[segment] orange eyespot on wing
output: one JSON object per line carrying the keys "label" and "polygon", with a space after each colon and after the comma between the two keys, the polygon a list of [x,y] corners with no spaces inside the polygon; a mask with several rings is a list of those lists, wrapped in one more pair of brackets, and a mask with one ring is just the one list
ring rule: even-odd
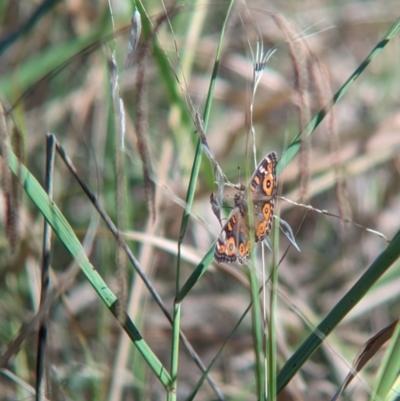
{"label": "orange eyespot on wing", "polygon": [[271,230],[272,226],[273,215],[274,207],[274,200],[270,201],[266,202],[259,207],[255,205],[255,210],[261,209],[261,213],[257,214],[258,221],[256,222],[255,239],[256,243],[264,240]]}
{"label": "orange eyespot on wing", "polygon": [[275,179],[273,174],[269,173],[265,175],[262,182],[262,189],[264,193],[268,196],[272,196],[274,193],[275,183]]}
{"label": "orange eyespot on wing", "polygon": [[272,216],[273,211],[272,202],[267,202],[263,205],[262,209],[262,213],[265,220],[268,221]]}
{"label": "orange eyespot on wing", "polygon": [[265,220],[263,220],[263,221],[259,223],[255,234],[255,240],[258,241],[257,239],[263,236],[265,233],[267,229],[267,223],[269,223]]}
{"label": "orange eyespot on wing", "polygon": [[239,245],[238,251],[239,259],[243,259],[248,257],[250,249],[250,244],[248,241],[246,245],[244,242],[241,242]]}
{"label": "orange eyespot on wing", "polygon": [[228,257],[231,257],[235,255],[236,251],[236,242],[234,237],[230,237],[226,242],[225,251],[226,255],[228,255]]}

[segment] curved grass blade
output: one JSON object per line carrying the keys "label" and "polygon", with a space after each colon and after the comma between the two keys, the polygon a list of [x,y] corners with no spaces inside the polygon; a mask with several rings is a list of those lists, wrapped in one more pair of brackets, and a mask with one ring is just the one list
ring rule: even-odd
{"label": "curved grass blade", "polygon": [[398,322],[395,329],[394,333],[388,348],[385,355],[383,362],[380,367],[377,380],[376,381],[372,395],[370,400],[386,400],[395,383],[395,382],[399,375],[400,346],[400,323]]}
{"label": "curved grass blade", "polygon": [[378,280],[400,256],[400,231],[398,231],[394,238],[387,247],[375,260],[363,275],[336,305],[326,317],[310,335],[287,362],[277,376],[278,392],[282,390],[301,367],[319,347],[323,341],[333,330],[353,307],[358,303]]}
{"label": "curved grass blade", "polygon": [[[94,267],[89,261],[80,243],[68,222],[55,204],[51,200],[35,178],[28,170],[25,166],[21,164],[13,152],[9,149],[7,150],[7,160],[10,170],[16,175],[27,194],[43,215],[61,241],[78,264],[94,289],[111,312],[117,317],[120,310],[118,301],[116,297],[103,280]],[[120,323],[137,348],[157,377],[167,390],[171,388],[171,378],[167,371],[145,341],[144,341],[136,327],[127,314],[124,312],[124,320]]]}
{"label": "curved grass blade", "polygon": [[341,396],[343,392],[357,375],[371,359],[373,357],[379,352],[385,343],[392,337],[395,330],[399,322],[399,319],[389,325],[376,334],[371,338],[364,344],[362,350],[358,354],[352,364],[351,369],[340,387],[334,396],[331,401],[335,401]]}
{"label": "curved grass blade", "polygon": [[201,277],[206,271],[209,265],[213,262],[214,256],[214,250],[215,242],[210,248],[206,254],[198,265],[187,280],[180,291],[175,300],[175,303],[178,303],[182,301]]}

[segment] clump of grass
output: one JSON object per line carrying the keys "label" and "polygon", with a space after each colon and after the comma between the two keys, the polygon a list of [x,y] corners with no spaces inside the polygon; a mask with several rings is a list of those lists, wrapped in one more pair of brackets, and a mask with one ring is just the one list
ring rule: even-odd
{"label": "clump of grass", "polygon": [[[355,24],[350,9],[341,21],[328,14],[327,31],[301,10],[303,32],[289,23],[288,10],[273,13],[253,2],[184,6],[170,10],[137,5],[143,29],[135,53],[125,60],[132,8],[126,14],[111,5],[97,11],[88,4],[78,10],[62,2],[55,9],[49,1],[28,31],[22,17],[15,26],[17,34],[0,43],[3,54],[0,88],[4,104],[1,128],[1,160],[4,213],[1,280],[2,368],[1,387],[7,398],[34,397],[35,388],[41,392],[37,399],[65,397],[118,400],[132,398],[204,399],[259,398],[276,399],[282,391],[311,400],[334,397],[358,352],[370,338],[377,354],[386,339],[394,337],[377,376],[363,369],[349,393],[353,400],[391,396],[397,351],[396,309],[399,239],[396,217],[398,200],[398,93],[394,91],[397,65],[387,49],[393,46],[400,23],[391,20],[390,11],[378,21],[372,11],[363,23]],[[233,203],[228,183],[237,183],[236,167],[244,168],[239,181],[245,182],[254,161],[273,149],[279,153],[278,176],[284,197],[316,207],[321,213],[280,201],[280,215],[294,230],[301,253],[287,249],[290,244],[275,231],[271,253],[256,254],[245,269],[213,264],[213,244],[220,228],[209,203],[210,192],[218,192],[219,207]],[[40,185],[45,173],[45,140],[55,141],[55,169],[46,168],[54,185],[52,198]],[[257,76],[250,51],[263,42],[265,48],[278,48]],[[50,289],[40,296],[40,260],[51,251]],[[55,234],[43,253],[43,216]],[[3,6],[5,22],[16,13],[10,1]],[[37,330],[49,332],[37,353]],[[18,15],[36,15],[24,2]],[[385,240],[360,226],[382,232],[391,242]],[[377,355],[363,350],[364,362]],[[342,216],[342,220],[332,219],[329,214]],[[358,227],[345,222],[351,219]]]}

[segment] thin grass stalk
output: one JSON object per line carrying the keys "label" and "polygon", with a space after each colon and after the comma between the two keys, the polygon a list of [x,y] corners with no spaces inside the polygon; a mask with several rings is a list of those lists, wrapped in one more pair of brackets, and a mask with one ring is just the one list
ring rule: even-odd
{"label": "thin grass stalk", "polygon": [[256,362],[255,367],[258,399],[262,399],[265,389],[265,371],[263,339],[263,326],[261,310],[259,299],[259,292],[257,274],[254,265],[248,268],[248,274],[251,292],[252,306],[252,324],[255,358]]}
{"label": "thin grass stalk", "polygon": [[[254,251],[255,245],[255,232],[254,217],[252,213],[248,213],[248,223],[250,228],[249,233],[250,234],[249,238],[251,253],[251,266],[248,266],[248,274],[252,303],[252,322],[253,344],[255,355],[255,362],[256,384],[258,399],[261,399],[265,393],[265,356],[263,343],[264,323],[262,318],[263,316],[261,311],[260,300],[258,285],[258,280],[256,268]],[[250,171],[253,171],[250,158],[247,158],[246,169],[246,176],[250,178],[251,174]],[[247,197],[247,201],[250,206],[252,204],[251,193],[248,190]]]}
{"label": "thin grass stalk", "polygon": [[185,202],[185,206],[182,217],[180,231],[178,241],[177,264],[176,289],[176,293],[178,294],[180,288],[181,254],[181,247],[186,231],[194,198],[198,175],[200,168],[201,161],[202,155],[202,146],[200,141],[198,141],[195,152],[195,156],[194,161],[192,166],[188,189],[186,196]]}
{"label": "thin grass stalk", "polygon": [[[268,332],[268,336],[266,340],[267,348],[267,393],[269,401],[275,401],[277,392],[276,389],[277,363],[276,350],[276,345],[277,341],[276,338],[275,315],[277,307],[278,269],[277,256],[279,253],[279,223],[275,223],[273,232],[274,238],[274,250],[272,256],[271,270],[269,279],[271,283],[269,287],[269,308],[270,314],[267,326]],[[277,215],[279,215],[279,210],[277,210]]]}
{"label": "thin grass stalk", "polygon": [[[45,315],[42,320],[39,326],[37,352],[36,375],[36,401],[42,401],[44,396],[44,389],[46,384],[45,365],[45,354],[47,339],[47,331],[48,331],[46,319],[48,315]],[[51,252],[51,227],[45,219],[44,222],[44,226],[42,250],[41,288],[40,301],[40,307],[42,307],[47,299],[50,281],[49,277]],[[45,190],[51,201],[53,193],[53,182],[55,151],[55,138],[53,134],[48,134],[46,138],[46,165]]]}
{"label": "thin grass stalk", "polygon": [[[265,360],[266,354],[264,346],[265,321],[263,319],[264,314],[262,313],[260,303],[260,294],[258,288],[258,281],[254,255],[254,251],[252,251],[251,256],[252,266],[249,270],[249,278],[252,301],[253,305],[252,312],[252,325],[256,365],[256,378],[258,398],[261,400],[265,393],[266,379],[266,362]],[[252,120],[253,116],[253,105],[257,82],[253,76],[253,95],[250,106],[250,123],[253,142],[254,165],[257,166],[255,147],[255,132]],[[250,229],[250,236],[249,240],[250,244],[250,249],[254,250],[255,244],[255,239],[254,234],[255,230],[253,213],[248,213],[248,222]],[[247,182],[249,182],[249,178],[254,168],[252,168],[250,158],[246,157],[247,160],[246,167],[246,175],[248,178]],[[250,206],[252,203],[251,192],[248,190],[247,197],[247,202]],[[248,152],[248,144],[246,144],[246,156]]]}
{"label": "thin grass stalk", "polygon": [[277,167],[277,176],[285,168],[298,152],[301,144],[301,138],[306,138],[314,131],[330,110],[344,95],[350,87],[374,58],[378,55],[394,36],[400,28],[400,17],[390,28],[379,43],[374,48],[360,65],[346,81],[342,86],[335,94],[329,103],[323,108],[319,112],[293,140],[284,153]]}
{"label": "thin grass stalk", "polygon": [[182,63],[182,69],[181,73],[185,81],[185,82],[189,82],[191,77],[193,67],[195,60],[195,56],[197,47],[201,33],[203,27],[206,20],[207,10],[210,0],[196,0],[192,2],[191,6],[195,11],[191,14],[191,18],[187,25],[188,29],[183,47],[185,50],[183,54]]}
{"label": "thin grass stalk", "polygon": [[181,310],[181,304],[177,303],[174,303],[173,320],[172,342],[171,355],[171,377],[173,385],[174,391],[168,393],[168,401],[175,401],[176,399],[177,382],[179,359],[179,337]]}

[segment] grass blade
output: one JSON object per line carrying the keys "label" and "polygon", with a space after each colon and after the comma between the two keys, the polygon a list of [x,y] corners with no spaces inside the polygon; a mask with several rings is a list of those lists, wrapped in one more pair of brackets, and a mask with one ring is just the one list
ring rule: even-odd
{"label": "grass blade", "polygon": [[[45,384],[45,352],[47,341],[47,323],[45,317],[41,322],[39,327],[37,353],[36,376],[36,400],[43,400]],[[43,239],[42,266],[41,289],[41,294],[40,305],[42,306],[47,299],[49,287],[50,279],[49,275],[50,271],[51,243],[51,232],[50,227],[46,220],[44,221]],[[46,153],[46,177],[45,190],[51,200],[53,191],[53,181],[55,152],[55,140],[54,135],[51,134],[46,137],[47,152]]]}
{"label": "grass blade", "polygon": [[[29,172],[25,166],[21,164],[13,152],[8,148],[7,155],[7,160],[10,170],[17,176],[26,192],[33,202],[43,215],[54,231],[71,255],[76,261],[94,289],[111,312],[117,317],[119,309],[119,304],[116,297],[106,284],[93,266],[89,261],[80,243],[68,222],[55,204],[50,199],[33,175]],[[139,332],[129,317],[125,313],[125,320],[122,326],[150,367],[159,379],[166,389],[171,388],[171,379],[167,371],[141,336]]]}
{"label": "grass blade", "polygon": [[326,317],[303,343],[295,353],[286,363],[278,374],[277,381],[278,393],[282,390],[301,367],[319,347],[325,339],[347,314],[365,295],[369,290],[377,281],[400,256],[400,231],[398,231],[395,237],[387,247],[375,260],[363,275],[336,305]]}

